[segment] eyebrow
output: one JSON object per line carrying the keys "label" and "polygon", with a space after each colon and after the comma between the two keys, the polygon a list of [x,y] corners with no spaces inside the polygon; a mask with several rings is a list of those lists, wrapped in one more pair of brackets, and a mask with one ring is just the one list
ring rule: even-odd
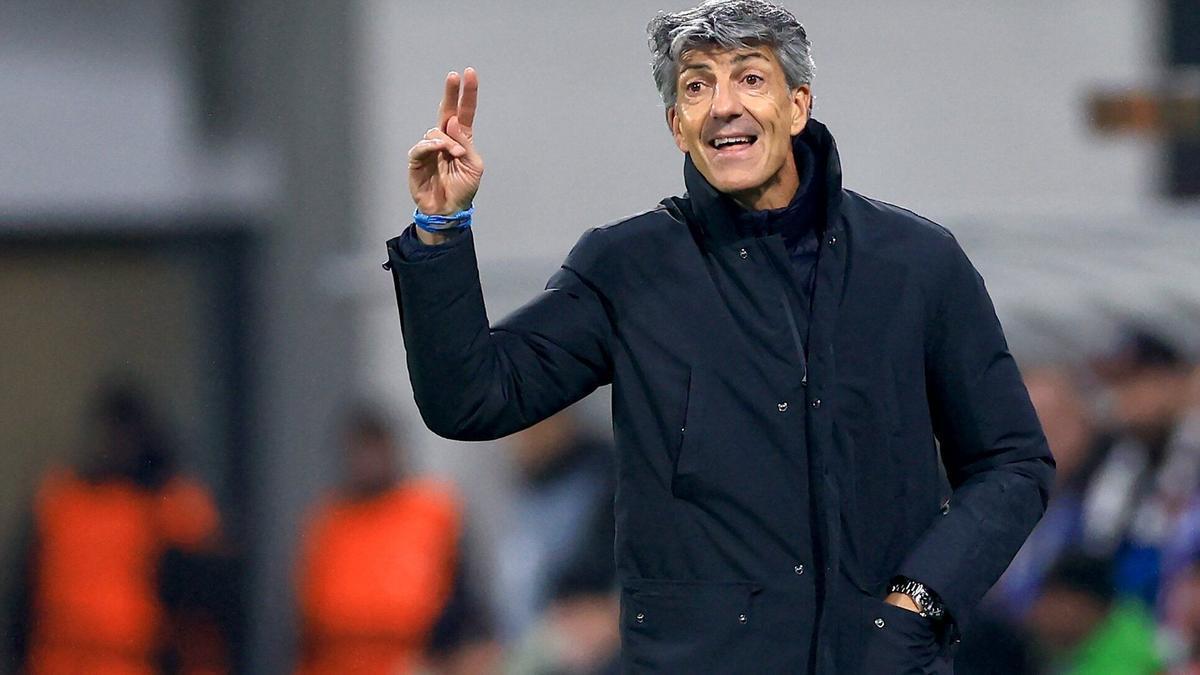
{"label": "eyebrow", "polygon": [[[756,59],[768,60],[765,55],[758,51],[752,51],[738,54],[731,60],[735,65],[751,59]],[[682,75],[690,70],[711,70],[710,66],[706,63],[693,63],[684,66],[678,73]]]}
{"label": "eyebrow", "polygon": [[756,51],[739,54],[733,58],[733,63],[740,63],[749,59],[758,58],[764,60],[768,60],[766,56],[760,52]]}

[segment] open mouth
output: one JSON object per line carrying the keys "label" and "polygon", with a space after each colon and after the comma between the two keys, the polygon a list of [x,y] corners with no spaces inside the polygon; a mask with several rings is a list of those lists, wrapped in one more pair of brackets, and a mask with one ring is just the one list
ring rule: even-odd
{"label": "open mouth", "polygon": [[758,136],[752,135],[746,135],[742,136],[735,136],[714,138],[707,143],[719,152],[735,152],[749,147],[756,142]]}

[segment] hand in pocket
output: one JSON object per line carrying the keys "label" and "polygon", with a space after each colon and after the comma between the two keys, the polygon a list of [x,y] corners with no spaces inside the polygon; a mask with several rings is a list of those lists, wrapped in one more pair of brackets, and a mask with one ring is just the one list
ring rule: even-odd
{"label": "hand in pocket", "polygon": [[873,598],[869,604],[869,611],[863,615],[863,620],[869,622],[862,673],[874,675],[932,675],[940,672],[938,666],[939,645],[934,624],[931,620],[912,611]]}

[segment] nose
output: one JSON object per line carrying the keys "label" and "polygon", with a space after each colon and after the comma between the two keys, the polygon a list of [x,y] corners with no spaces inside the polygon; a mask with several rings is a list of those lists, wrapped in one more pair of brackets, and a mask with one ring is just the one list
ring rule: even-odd
{"label": "nose", "polygon": [[741,114],[742,108],[740,100],[731,84],[719,84],[715,86],[710,114],[714,118],[725,119],[735,117]]}

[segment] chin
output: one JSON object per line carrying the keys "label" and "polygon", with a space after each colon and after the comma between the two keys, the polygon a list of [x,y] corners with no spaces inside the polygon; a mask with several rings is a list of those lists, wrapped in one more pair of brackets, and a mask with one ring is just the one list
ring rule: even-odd
{"label": "chin", "polygon": [[716,180],[712,182],[714,187],[719,191],[727,194],[738,193],[742,193],[755,190],[759,188],[766,182],[765,178],[755,175],[748,175],[732,172],[728,175],[716,176]]}

